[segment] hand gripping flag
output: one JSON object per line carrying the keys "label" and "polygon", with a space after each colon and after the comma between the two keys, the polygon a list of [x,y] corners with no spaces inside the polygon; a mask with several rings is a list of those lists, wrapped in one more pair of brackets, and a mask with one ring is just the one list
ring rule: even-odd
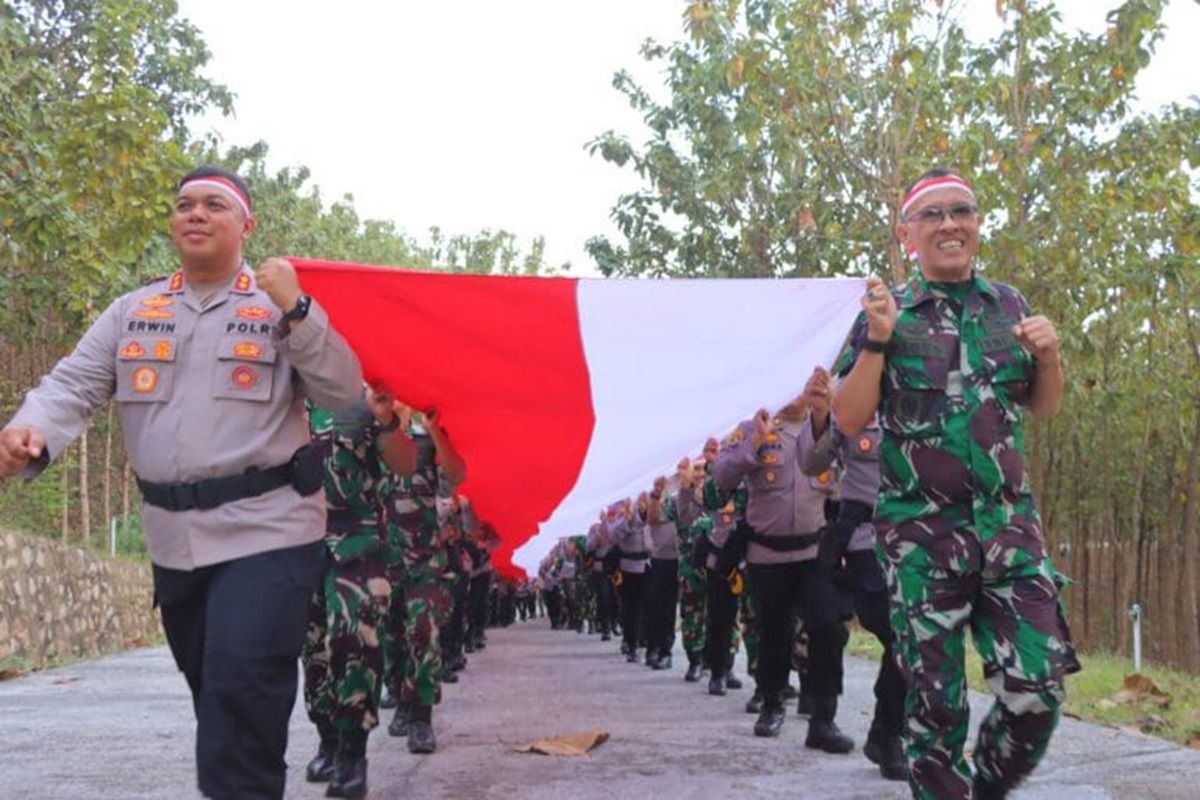
{"label": "hand gripping flag", "polygon": [[466,461],[468,477],[461,491],[470,497],[479,518],[493,524],[503,540],[493,557],[502,572],[513,563],[532,571],[559,536],[582,534],[610,502],[648,490],[657,475],[671,475],[680,457],[696,451],[708,435],[724,435],[759,408],[778,409],[798,395],[815,365],[830,366],[858,310],[864,282],[857,279],[794,279],[614,280],[465,275],[293,259],[305,290],[317,299],[359,356],[368,382],[383,385],[416,410],[435,406],[450,437]]}

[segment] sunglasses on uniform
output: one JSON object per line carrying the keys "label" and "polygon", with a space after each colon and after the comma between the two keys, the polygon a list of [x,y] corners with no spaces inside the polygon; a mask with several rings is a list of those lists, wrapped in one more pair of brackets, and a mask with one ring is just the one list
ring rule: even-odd
{"label": "sunglasses on uniform", "polygon": [[947,216],[955,222],[962,223],[974,219],[978,213],[978,206],[972,203],[959,203],[946,208],[936,206],[927,206],[906,217],[906,221],[932,225],[941,224]]}

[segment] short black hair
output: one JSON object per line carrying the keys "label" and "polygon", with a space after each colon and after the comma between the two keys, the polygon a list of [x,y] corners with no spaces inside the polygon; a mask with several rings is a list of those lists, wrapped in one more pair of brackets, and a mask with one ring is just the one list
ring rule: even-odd
{"label": "short black hair", "polygon": [[903,195],[907,196],[913,189],[918,184],[928,179],[952,176],[965,180],[961,174],[951,169],[940,166],[935,166],[924,173],[906,187]]}
{"label": "short black hair", "polygon": [[186,183],[192,180],[214,177],[222,178],[231,182],[242,192],[246,199],[248,205],[252,206],[251,194],[248,186],[243,179],[236,174],[227,170],[209,165],[201,165],[181,178],[176,190],[181,190]]}

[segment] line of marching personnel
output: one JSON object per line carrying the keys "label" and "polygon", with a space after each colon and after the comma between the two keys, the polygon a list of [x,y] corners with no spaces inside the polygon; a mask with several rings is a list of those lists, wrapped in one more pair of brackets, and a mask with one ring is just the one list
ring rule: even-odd
{"label": "line of marching personnel", "polygon": [[[875,713],[863,752],[890,781],[909,777],[901,740],[905,685],[893,658],[886,580],[873,551],[872,511],[879,486],[878,425],[849,438],[830,423],[830,379],[825,369],[817,368],[801,396],[773,417],[764,410],[739,425],[723,442],[708,439],[700,457],[682,459],[673,478],[658,477],[651,490],[605,508],[586,536],[562,538],[538,568],[553,627],[599,632],[604,641],[619,631],[625,659],[658,670],[671,669],[677,627],[688,662],[684,680],[695,683],[708,673],[707,691],[715,696],[743,686],[732,670],[740,639],[745,643],[748,671],[756,686],[746,711],[758,715],[753,732],[762,737],[777,737],[785,720],[785,700],[797,697],[797,712],[809,718],[805,746],[838,755],[851,752],[855,743],[835,725],[849,618],[855,617],[885,648],[875,687]],[[793,666],[799,675],[799,691],[787,681]]]}
{"label": "line of marching personnel", "polygon": [[463,461],[441,427],[435,410],[418,414],[389,396],[367,389],[358,403],[337,413],[308,404],[313,441],[323,460],[329,565],[311,601],[307,636],[302,653],[305,707],[321,738],[318,751],[305,769],[309,782],[328,782],[327,797],[363,797],[367,791],[366,739],[379,722],[380,707],[396,709],[387,728],[389,735],[406,737],[410,753],[433,754],[437,745],[431,714],[441,698],[441,684],[457,682],[468,653],[485,647],[485,629],[492,576],[490,553],[499,539],[488,525],[476,520],[468,499],[454,490],[466,478]]}

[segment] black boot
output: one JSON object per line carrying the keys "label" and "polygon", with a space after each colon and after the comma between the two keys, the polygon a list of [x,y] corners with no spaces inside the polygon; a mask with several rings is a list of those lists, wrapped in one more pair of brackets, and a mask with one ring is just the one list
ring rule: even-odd
{"label": "black boot", "polygon": [[333,774],[338,742],[337,731],[328,723],[318,724],[318,731],[320,738],[319,748],[316,755],[311,759],[306,768],[306,781],[316,783],[321,783],[329,781]]}
{"label": "black boot", "polygon": [[672,656],[670,652],[666,652],[661,654],[654,668],[657,670],[669,670],[672,666]]}
{"label": "black boot", "polygon": [[710,679],[708,685],[708,693],[711,695],[722,696],[726,694],[725,678],[721,675],[714,674]]}
{"label": "black boot", "polygon": [[801,716],[811,717],[813,712],[814,704],[814,699],[812,695],[802,690],[800,691],[797,707],[797,713]]}
{"label": "black boot", "polygon": [[397,703],[395,695],[390,690],[388,687],[384,687],[380,702],[380,709],[390,709],[395,707]]}
{"label": "black boot", "polygon": [[837,696],[832,696],[813,697],[813,710],[810,717],[805,746],[812,749],[818,749],[831,754],[845,754],[853,750],[855,744],[851,738],[843,734],[834,722],[837,708]]}
{"label": "black boot", "polygon": [[689,653],[688,655],[689,665],[684,677],[684,680],[688,682],[698,682],[700,678],[702,670],[701,662],[699,656]]}
{"label": "black boot", "polygon": [[750,700],[747,701],[745,708],[746,713],[751,714],[760,714],[763,708],[763,696],[760,690],[756,689]]}
{"label": "black boot", "polygon": [[444,665],[440,674],[440,682],[450,684],[459,682],[459,676],[451,669]]}
{"label": "black boot", "polygon": [[785,718],[785,711],[781,696],[777,694],[770,696],[764,695],[762,709],[754,726],[754,735],[761,737],[778,737]]}
{"label": "black boot", "polygon": [[873,725],[862,750],[867,759],[878,766],[882,777],[887,780],[898,781],[904,781],[908,779],[908,767],[901,740],[899,736],[884,734]]}
{"label": "black boot", "polygon": [[406,736],[408,732],[411,714],[408,704],[404,703],[398,703],[395,710],[393,718],[388,726],[388,735],[396,737]]}
{"label": "black boot", "polygon": [[626,662],[631,663],[637,663],[639,660],[638,654],[636,648],[631,648],[627,650]]}
{"label": "black boot", "polygon": [[367,761],[365,756],[367,737],[367,731],[357,731],[350,734],[342,734],[335,761],[334,771],[326,791],[326,797],[347,798],[364,798],[367,792]]}
{"label": "black boot", "polygon": [[725,675],[725,688],[737,690],[743,687],[743,682],[730,671]]}
{"label": "black boot", "polygon": [[656,670],[661,669],[659,665],[661,658],[661,654],[649,648],[647,648],[645,659],[645,665],[650,668]]}
{"label": "black boot", "polygon": [[977,800],[1005,800],[1009,790],[1005,787],[989,783],[983,780],[981,776],[976,775],[973,784],[973,797]]}
{"label": "black boot", "polygon": [[435,752],[437,743],[431,722],[432,706],[416,704],[412,709],[412,717],[409,725],[407,745],[410,753],[419,754],[429,754]]}
{"label": "black boot", "polygon": [[[798,696],[797,689],[789,683],[784,687],[782,694],[783,701],[795,700]],[[806,711],[801,713],[807,713]]]}

